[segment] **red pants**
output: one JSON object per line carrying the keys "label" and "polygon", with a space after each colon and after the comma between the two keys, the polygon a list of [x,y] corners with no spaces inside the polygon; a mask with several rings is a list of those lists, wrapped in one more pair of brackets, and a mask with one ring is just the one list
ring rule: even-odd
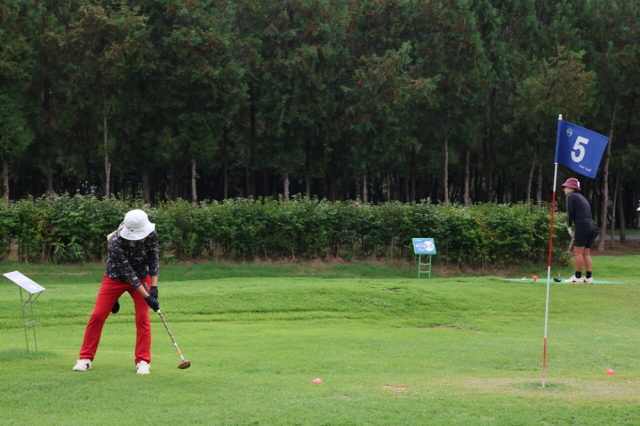
{"label": "red pants", "polygon": [[[83,344],[80,353],[79,359],[86,359],[93,360],[98,347],[103,326],[114,304],[124,292],[129,292],[133,299],[135,308],[135,317],[137,332],[135,355],[135,364],[143,360],[150,364],[151,356],[150,352],[151,340],[151,330],[149,316],[149,306],[142,296],[135,290],[131,284],[116,281],[111,279],[105,273],[97,298],[95,307],[90,317],[85,333]],[[141,281],[150,285],[150,278],[148,276]]]}

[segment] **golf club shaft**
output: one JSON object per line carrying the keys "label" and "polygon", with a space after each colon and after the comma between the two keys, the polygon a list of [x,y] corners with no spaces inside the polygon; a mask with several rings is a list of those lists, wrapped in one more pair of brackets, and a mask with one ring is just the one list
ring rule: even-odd
{"label": "golf club shaft", "polygon": [[574,244],[575,239],[572,237],[570,244],[567,250],[564,258],[557,278],[559,278],[560,277],[562,273],[564,268],[567,266],[569,257]]}
{"label": "golf club shaft", "polygon": [[[183,363],[187,362],[181,352],[163,316],[160,310],[157,311],[161,318],[164,325],[181,359]],[[149,291],[150,290],[146,283],[142,283],[147,291]]]}
{"label": "golf club shaft", "polygon": [[182,361],[184,362],[186,361],[181,352],[169,328],[160,310],[157,311],[161,318],[166,329]]}

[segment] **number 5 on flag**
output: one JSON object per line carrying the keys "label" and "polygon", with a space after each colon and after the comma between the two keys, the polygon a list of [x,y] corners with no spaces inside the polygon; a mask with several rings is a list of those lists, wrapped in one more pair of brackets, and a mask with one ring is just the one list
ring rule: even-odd
{"label": "number 5 on flag", "polygon": [[[577,137],[576,141],[573,147],[573,151],[571,153],[571,157],[574,162],[579,163],[582,161],[586,153],[585,147],[580,144],[585,144],[585,145],[589,143],[589,140],[581,136],[580,136],[578,137]],[[579,151],[580,155],[576,155],[576,151]]]}

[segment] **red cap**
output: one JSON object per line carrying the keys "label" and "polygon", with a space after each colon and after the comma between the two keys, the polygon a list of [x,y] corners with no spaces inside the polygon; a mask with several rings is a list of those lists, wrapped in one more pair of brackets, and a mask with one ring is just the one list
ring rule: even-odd
{"label": "red cap", "polygon": [[578,179],[574,178],[568,178],[566,182],[561,185],[561,186],[566,187],[564,186],[578,190],[580,190],[580,183]]}

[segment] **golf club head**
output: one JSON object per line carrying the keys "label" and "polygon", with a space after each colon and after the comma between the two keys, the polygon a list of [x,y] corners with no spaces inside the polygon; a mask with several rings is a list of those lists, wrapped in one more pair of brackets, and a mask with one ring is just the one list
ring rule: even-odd
{"label": "golf club head", "polygon": [[186,369],[190,367],[190,365],[191,365],[189,360],[186,360],[178,365],[178,368],[181,369]]}
{"label": "golf club head", "polygon": [[555,279],[554,277],[554,281],[557,282],[561,282],[561,280],[560,279],[556,277]]}

